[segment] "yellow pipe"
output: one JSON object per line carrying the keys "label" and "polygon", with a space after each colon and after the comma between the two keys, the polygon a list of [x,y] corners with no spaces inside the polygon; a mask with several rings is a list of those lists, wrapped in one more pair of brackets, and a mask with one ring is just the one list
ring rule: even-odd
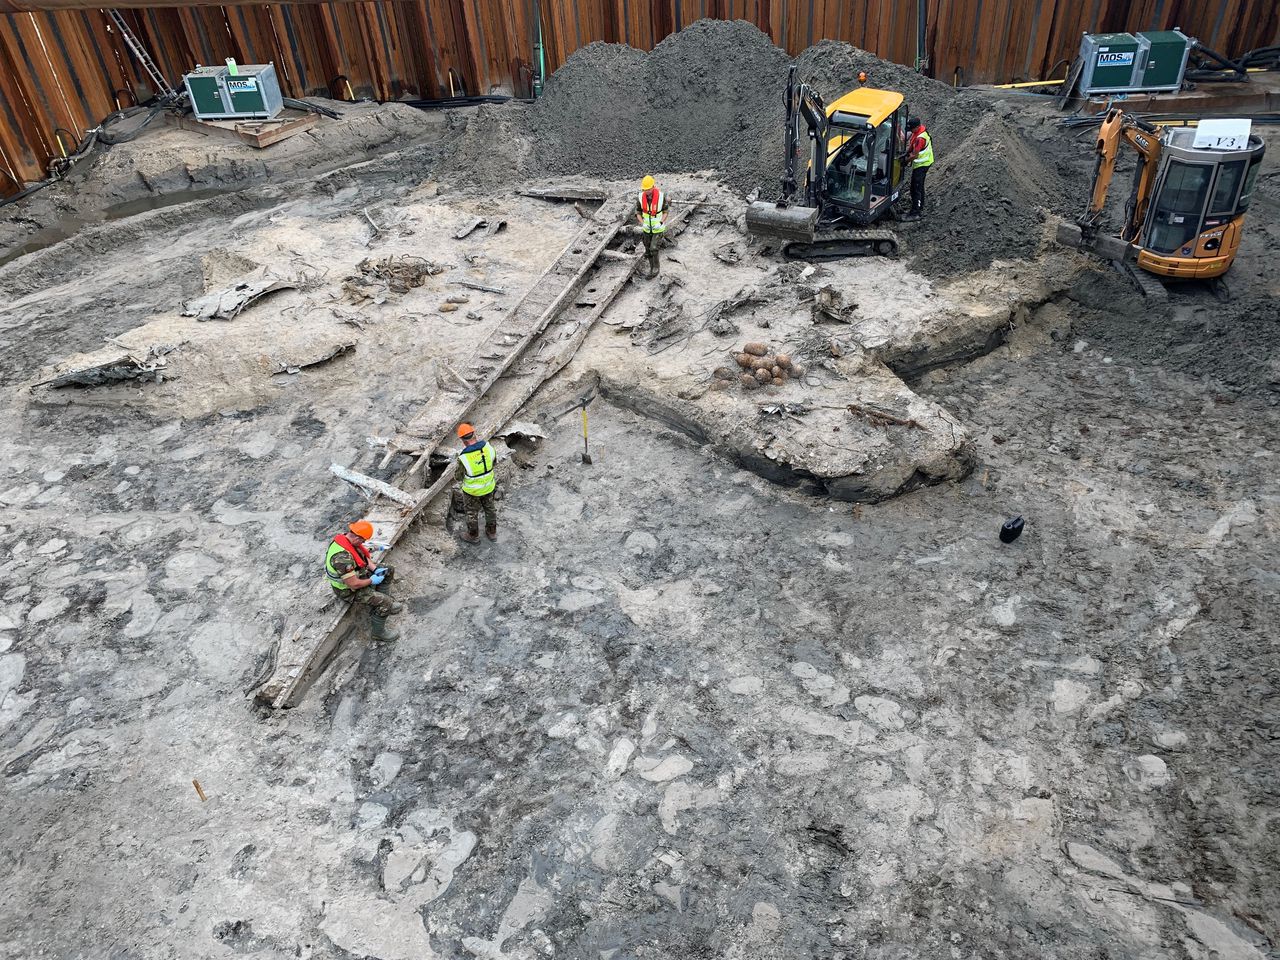
{"label": "yellow pipe", "polygon": [[57,140],[60,151],[63,159],[66,159],[67,155],[61,136],[57,133],[55,133],[55,139]]}
{"label": "yellow pipe", "polygon": [[1064,80],[1048,80],[1046,81],[1040,81],[1022,82],[1002,84],[995,84],[994,87],[1000,89],[1016,89],[1032,87],[1055,85],[1060,85],[1064,83]]}

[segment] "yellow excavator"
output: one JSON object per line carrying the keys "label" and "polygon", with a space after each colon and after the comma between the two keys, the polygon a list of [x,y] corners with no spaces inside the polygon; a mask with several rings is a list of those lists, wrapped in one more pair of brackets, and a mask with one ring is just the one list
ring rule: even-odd
{"label": "yellow excavator", "polygon": [[[1059,240],[1123,264],[1148,297],[1166,295],[1158,278],[1215,280],[1228,271],[1237,253],[1247,211],[1266,146],[1255,134],[1233,149],[1195,147],[1195,128],[1166,126],[1165,130],[1112,106],[1103,119],[1096,142],[1097,161],[1088,208],[1075,224],[1063,224],[1059,229]],[[1107,195],[1122,145],[1134,149],[1137,164],[1119,238],[1101,235],[1101,228]]]}
{"label": "yellow excavator", "polygon": [[[907,110],[902,93],[862,87],[846,93],[827,106],[812,86],[797,82],[796,67],[789,68],[786,96],[785,165],[780,200],[755,202],[748,207],[746,221],[751,235],[785,240],[784,255],[797,259],[825,260],[864,255],[895,255],[899,243],[893,231],[869,227],[889,215],[909,181]],[[803,171],[797,169],[802,157],[806,161]]]}

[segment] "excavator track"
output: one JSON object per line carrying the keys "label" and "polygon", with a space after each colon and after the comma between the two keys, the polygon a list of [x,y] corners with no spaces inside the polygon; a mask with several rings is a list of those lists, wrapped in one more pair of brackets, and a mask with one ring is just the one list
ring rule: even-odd
{"label": "excavator track", "polygon": [[813,241],[789,242],[783,248],[783,255],[789,259],[812,261],[835,260],[858,256],[896,256],[899,251],[899,240],[893,232],[881,229],[841,229],[816,233]]}
{"label": "excavator track", "polygon": [[1156,303],[1168,303],[1168,292],[1164,283],[1160,279],[1133,263],[1124,263],[1123,269],[1138,288],[1145,300]]}

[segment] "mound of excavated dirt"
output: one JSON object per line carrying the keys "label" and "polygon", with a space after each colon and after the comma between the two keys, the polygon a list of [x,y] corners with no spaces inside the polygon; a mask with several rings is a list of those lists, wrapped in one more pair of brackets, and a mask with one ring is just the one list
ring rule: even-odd
{"label": "mound of excavated dirt", "polygon": [[779,175],[784,89],[789,58],[755,27],[743,21],[702,20],[665,39],[648,54],[623,45],[595,43],[578,50],[553,74],[530,119],[538,159],[546,171],[608,177],[718,169],[730,184],[745,192]]}
{"label": "mound of excavated dirt", "polygon": [[906,236],[906,247],[913,256],[912,266],[931,276],[946,276],[982,269],[996,260],[1033,257],[1044,237],[1047,210],[1064,203],[1064,187],[1058,173],[1047,166],[997,114],[987,112],[967,137],[948,152],[938,151],[938,158],[926,179],[926,219]]}

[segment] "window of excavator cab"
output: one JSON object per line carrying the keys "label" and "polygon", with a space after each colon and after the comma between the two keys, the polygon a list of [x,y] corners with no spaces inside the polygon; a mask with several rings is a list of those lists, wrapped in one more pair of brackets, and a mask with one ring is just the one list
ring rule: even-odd
{"label": "window of excavator cab", "polygon": [[875,129],[874,152],[873,191],[879,194],[884,195],[888,193],[889,174],[894,156],[892,137],[892,118],[887,118]]}
{"label": "window of excavator cab", "polygon": [[1246,161],[1242,159],[1220,165],[1209,209],[1210,215],[1231,215],[1235,209],[1236,193],[1245,170]]}
{"label": "window of excavator cab", "polygon": [[846,128],[832,128],[835,134],[849,136],[830,156],[827,169],[827,190],[829,198],[842,203],[862,206],[866,198],[868,160],[871,132],[864,130],[853,131]]}
{"label": "window of excavator cab", "polygon": [[909,132],[907,128],[907,122],[909,118],[907,105],[905,103],[896,110],[895,119],[895,134],[896,138],[891,176],[891,182],[895,184],[900,182],[902,175],[902,166],[905,160],[905,155],[909,148]]}
{"label": "window of excavator cab", "polygon": [[1262,157],[1259,153],[1250,163],[1236,209],[1240,212],[1247,211],[1252,193],[1260,172]]}
{"label": "window of excavator cab", "polygon": [[1185,245],[1199,233],[1202,216],[1214,169],[1213,164],[1193,164],[1172,160],[1169,165],[1150,221],[1152,225],[1148,246],[1160,253],[1172,252]]}

